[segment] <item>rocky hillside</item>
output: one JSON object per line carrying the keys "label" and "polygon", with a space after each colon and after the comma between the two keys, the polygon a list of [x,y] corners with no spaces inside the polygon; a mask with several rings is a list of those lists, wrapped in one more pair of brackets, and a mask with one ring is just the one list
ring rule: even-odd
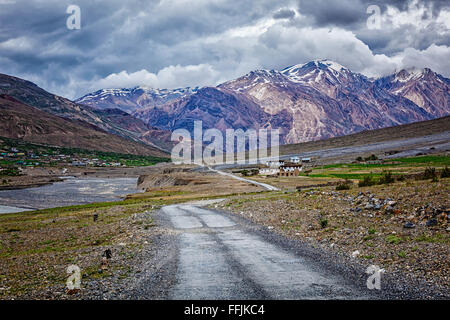
{"label": "rocky hillside", "polygon": [[392,75],[377,80],[376,83],[378,86],[387,90],[392,94],[404,97],[412,101],[417,105],[425,110],[434,116],[445,116],[449,114],[450,106],[450,92],[449,90],[450,80],[426,68],[423,70],[412,69],[402,70]]}
{"label": "rocky hillside", "polygon": [[29,142],[42,143],[58,146],[83,148],[82,149],[105,151],[143,155],[149,155],[163,157],[167,157],[167,154],[162,152],[158,149],[144,144],[131,141],[116,135],[111,134],[102,130],[95,126],[77,119],[66,119],[25,104],[10,96],[1,94],[0,99],[0,136],[18,139],[22,139]]}
{"label": "rocky hillside", "polygon": [[166,150],[167,144],[166,142],[159,144],[157,140],[151,141],[146,137],[153,134],[154,129],[142,121],[119,109],[107,109],[103,110],[80,104],[71,101],[65,98],[49,93],[31,82],[4,74],[0,74],[0,94],[11,97],[28,106],[31,106],[45,112],[70,121],[79,121],[80,124],[110,133],[141,144],[147,144],[152,146],[151,150],[158,149]]}
{"label": "rocky hillside", "polygon": [[[164,98],[143,99],[133,105],[133,115],[150,125],[163,130],[173,130],[179,128],[185,128],[192,130],[194,120],[203,120],[204,128],[217,128],[221,130],[228,128],[281,128],[283,143],[294,143],[317,140],[369,130],[427,120],[449,115],[449,80],[427,69],[421,70],[403,70],[393,75],[378,79],[370,79],[332,61],[326,60],[315,60],[308,63],[291,66],[280,71],[272,70],[261,70],[253,71],[239,78],[214,87],[202,88],[163,102]],[[114,106],[128,110],[123,105],[136,98],[122,90],[120,94],[103,90],[101,94],[84,96],[80,101],[94,107],[110,105],[105,102],[114,100]]]}

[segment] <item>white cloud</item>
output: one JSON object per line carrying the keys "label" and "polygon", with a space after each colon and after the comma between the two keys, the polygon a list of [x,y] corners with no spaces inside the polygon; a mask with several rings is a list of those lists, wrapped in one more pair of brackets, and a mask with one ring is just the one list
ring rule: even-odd
{"label": "white cloud", "polygon": [[399,61],[398,68],[411,68],[409,67],[423,68],[427,67],[437,72],[446,77],[450,78],[450,47],[444,45],[438,46],[434,44],[424,50],[419,50],[411,48],[407,48],[400,54],[392,58]]}
{"label": "white cloud", "polygon": [[174,50],[185,51],[189,48],[202,48],[215,54],[215,58],[196,65],[173,65],[163,68],[156,73],[149,72],[145,69],[131,73],[125,71],[111,74],[91,85],[91,89],[145,86],[160,88],[173,88],[189,86],[211,86],[240,76],[254,69],[281,69],[290,65],[307,62],[314,59],[321,58],[331,59],[355,71],[370,77],[384,76],[402,68],[414,66],[419,67],[428,67],[444,75],[449,77],[450,67],[449,62],[450,50],[449,46],[439,46],[433,45],[423,51],[409,48],[392,56],[388,56],[384,54],[374,54],[367,44],[357,38],[353,32],[339,28],[322,28],[300,27],[271,19],[258,21],[255,25],[231,29],[217,35],[187,41],[176,46]]}
{"label": "white cloud", "polygon": [[412,0],[408,5],[408,10],[400,10],[393,6],[388,5],[383,19],[385,23],[390,23],[396,28],[400,27],[407,24],[412,25],[418,28],[425,28],[431,23],[435,20],[432,15],[432,8],[431,3],[421,3],[417,0]]}
{"label": "white cloud", "polygon": [[27,37],[23,36],[22,37],[12,38],[0,43],[0,49],[3,50],[10,50],[16,52],[25,52],[32,49],[34,44],[33,40]]}
{"label": "white cloud", "polygon": [[124,70],[118,73],[114,73],[94,83],[91,87],[92,89],[111,88],[129,88],[137,86],[147,86],[157,88],[164,88],[171,89],[189,86],[203,86],[215,84],[220,75],[221,74],[208,64],[200,64],[198,65],[193,65],[181,66],[179,65],[166,67],[162,69],[156,74],[143,69],[136,72],[130,73]]}

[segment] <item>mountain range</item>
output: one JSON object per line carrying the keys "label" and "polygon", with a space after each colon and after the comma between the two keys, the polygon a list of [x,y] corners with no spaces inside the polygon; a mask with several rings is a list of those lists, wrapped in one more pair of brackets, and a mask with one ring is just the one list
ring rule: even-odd
{"label": "mountain range", "polygon": [[404,69],[387,76],[375,79],[354,72],[337,63],[327,60],[315,60],[304,64],[294,65],[281,70],[257,70],[214,87],[167,89],[140,87],[128,89],[103,89],[86,95],[74,101],[49,93],[33,83],[16,77],[0,74],[0,105],[2,125],[0,129],[0,136],[25,139],[34,142],[46,142],[51,144],[120,152],[165,156],[174,144],[170,140],[171,131],[180,128],[193,130],[194,120],[203,120],[203,129],[214,128],[221,130],[230,128],[239,129],[280,128],[283,145],[324,139],[358,132],[444,117],[450,114],[449,89],[450,80],[428,69]]}
{"label": "mountain range", "polygon": [[158,146],[152,145],[151,140],[146,143],[140,139],[139,130],[145,133],[157,131],[140,120],[118,109],[100,111],[91,107],[75,103],[65,98],[51,94],[31,82],[16,77],[0,74],[0,117],[1,121],[0,136],[21,139],[31,142],[45,143],[58,146],[85,148],[85,149],[166,157],[167,153]]}
{"label": "mountain range", "polygon": [[315,60],[304,64],[294,65],[281,70],[256,70],[236,79],[221,84],[215,87],[192,88],[184,88],[172,90],[158,90],[140,87],[132,89],[106,89],[85,96],[75,101],[94,107],[109,108],[120,108],[149,125],[164,130],[170,131],[180,128],[193,129],[193,120],[203,120],[203,128],[215,128],[222,130],[229,128],[239,129],[280,128],[282,133],[282,143],[286,144],[317,140],[369,130],[443,117],[450,114],[450,102],[449,88],[450,80],[428,69],[404,69],[382,78],[374,79],[352,71],[337,63],[329,60]]}

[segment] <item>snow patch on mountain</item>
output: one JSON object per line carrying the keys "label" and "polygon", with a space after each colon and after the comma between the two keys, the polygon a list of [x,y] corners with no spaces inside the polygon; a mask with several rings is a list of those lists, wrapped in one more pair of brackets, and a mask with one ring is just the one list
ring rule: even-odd
{"label": "snow patch on mountain", "polygon": [[287,77],[290,81],[298,83],[318,83],[326,79],[333,83],[339,82],[339,78],[346,77],[346,75],[351,73],[350,70],[344,67],[338,63],[327,59],[322,59],[320,60],[314,60],[310,62],[303,64],[299,64],[288,67],[282,70],[281,73]]}
{"label": "snow patch on mountain", "polygon": [[101,102],[105,102],[113,99],[114,98],[122,98],[134,100],[137,100],[141,97],[147,97],[149,96],[158,101],[165,102],[169,100],[180,98],[194,94],[198,91],[199,87],[190,87],[171,89],[161,89],[144,86],[139,86],[132,88],[114,88],[102,89],[92,93],[90,93],[74,101],[77,103],[84,104],[91,104],[95,105]]}
{"label": "snow patch on mountain", "polygon": [[396,73],[395,76],[394,81],[403,82],[408,82],[414,80],[420,79],[424,75],[426,70],[424,69],[411,68],[407,69],[404,69]]}

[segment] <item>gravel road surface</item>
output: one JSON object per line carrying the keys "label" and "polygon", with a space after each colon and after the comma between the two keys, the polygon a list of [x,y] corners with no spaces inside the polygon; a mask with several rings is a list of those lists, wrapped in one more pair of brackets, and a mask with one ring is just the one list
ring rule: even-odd
{"label": "gravel road surface", "polygon": [[158,241],[159,252],[148,269],[135,279],[131,292],[128,290],[127,298],[148,299],[221,299],[372,299],[378,297],[376,293],[367,289],[365,281],[367,277],[362,270],[358,276],[351,272],[344,273],[331,258],[327,261],[323,257],[312,254],[311,249],[303,247],[275,234],[266,228],[254,224],[238,216],[229,214],[225,212],[201,207],[212,202],[201,202],[163,206],[156,218],[160,225],[167,227],[167,234]]}

